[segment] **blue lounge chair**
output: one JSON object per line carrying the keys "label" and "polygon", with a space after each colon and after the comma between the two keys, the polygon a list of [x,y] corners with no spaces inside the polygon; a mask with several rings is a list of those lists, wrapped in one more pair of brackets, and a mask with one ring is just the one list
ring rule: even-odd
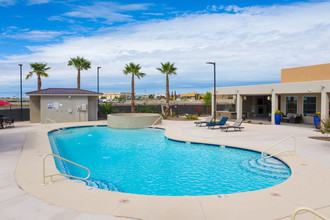
{"label": "blue lounge chair", "polygon": [[221,127],[221,126],[225,125],[226,121],[227,123],[228,117],[222,117],[220,121],[217,123],[209,123],[205,125],[208,127],[209,130],[210,128],[213,129],[217,126],[219,126],[220,129]]}

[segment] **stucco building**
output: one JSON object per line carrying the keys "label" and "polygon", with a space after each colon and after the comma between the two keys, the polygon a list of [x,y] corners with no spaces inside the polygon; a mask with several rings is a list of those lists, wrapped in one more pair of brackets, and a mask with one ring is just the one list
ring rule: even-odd
{"label": "stucco building", "polygon": [[274,116],[276,110],[279,110],[285,114],[292,113],[301,115],[304,123],[313,123],[313,114],[316,112],[321,112],[321,117],[323,118],[328,117],[330,105],[330,62],[329,64],[325,64],[301,67],[282,69],[281,74],[281,84],[271,84],[246,86],[224,87],[216,88],[216,94],[227,95],[233,95],[236,103],[236,110],[237,118],[242,118],[243,113],[249,118],[265,118],[270,116],[272,124],[275,124]]}
{"label": "stucco building", "polygon": [[93,121],[97,120],[98,104],[98,97],[101,93],[80,89],[72,88],[51,88],[38,91],[34,91],[25,93],[30,96],[30,123],[49,123],[51,119],[56,122],[72,122],[89,121]]}

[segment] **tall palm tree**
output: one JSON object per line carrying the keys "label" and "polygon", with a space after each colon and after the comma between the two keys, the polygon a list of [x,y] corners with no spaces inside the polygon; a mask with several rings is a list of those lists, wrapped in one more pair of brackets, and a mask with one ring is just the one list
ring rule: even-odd
{"label": "tall palm tree", "polygon": [[91,62],[82,57],[77,56],[76,58],[70,58],[70,60],[68,62],[68,66],[74,66],[77,70],[78,71],[77,78],[77,88],[80,89],[80,72],[83,70],[87,70],[91,68]]}
{"label": "tall palm tree", "polygon": [[135,76],[139,79],[145,76],[146,74],[139,71],[141,68],[139,64],[135,65],[134,63],[129,63],[129,65],[126,64],[124,69],[123,72],[125,75],[132,74],[131,85],[131,112],[134,113],[135,111],[135,102],[134,83],[134,76]]}
{"label": "tall palm tree", "polygon": [[31,63],[30,66],[32,70],[26,77],[26,80],[33,76],[33,72],[34,73],[37,75],[38,79],[38,89],[40,92],[42,84],[41,81],[41,77],[46,77],[50,76],[45,72],[51,68],[52,67],[46,67],[47,65],[47,63]]}
{"label": "tall palm tree", "polygon": [[169,75],[177,75],[176,71],[177,69],[178,68],[174,67],[174,63],[166,62],[168,63],[163,64],[162,62],[161,65],[162,67],[156,69],[160,71],[160,72],[166,75],[166,108],[165,115],[168,116],[170,115],[169,98]]}

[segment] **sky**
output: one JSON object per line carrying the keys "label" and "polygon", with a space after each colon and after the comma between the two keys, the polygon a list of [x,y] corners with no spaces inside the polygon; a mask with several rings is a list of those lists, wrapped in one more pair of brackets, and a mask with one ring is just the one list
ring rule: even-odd
{"label": "sky", "polygon": [[165,76],[156,69],[162,63],[169,62],[174,63],[177,68],[177,75],[170,76],[170,90],[178,93],[194,92],[203,93],[213,88],[213,67],[205,62],[216,62],[217,87],[276,83],[280,83],[281,69],[301,66],[330,63],[330,1],[253,0],[247,1],[207,0],[199,1],[177,0],[141,1],[129,0],[121,1],[72,0],[0,0],[0,97],[20,97],[20,74],[18,64],[23,64],[23,93],[37,90],[37,76],[24,80],[30,70],[30,64],[37,62],[47,63],[51,69],[47,71],[49,78],[42,78],[42,88],[76,88],[77,71],[67,65],[69,58],[81,56],[90,61],[92,68],[81,73],[81,89],[97,91],[97,67],[101,67],[100,72],[100,92],[131,92],[131,78],[123,74],[124,65],[132,62],[141,66],[141,72],[147,73],[145,77],[135,81],[135,92],[141,94],[165,94]]}

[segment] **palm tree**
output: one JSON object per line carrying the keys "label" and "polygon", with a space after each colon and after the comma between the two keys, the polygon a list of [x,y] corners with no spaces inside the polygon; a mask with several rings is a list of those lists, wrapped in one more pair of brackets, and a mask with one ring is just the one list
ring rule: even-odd
{"label": "palm tree", "polygon": [[51,68],[52,67],[46,67],[47,65],[47,63],[31,63],[30,66],[32,70],[26,77],[26,80],[33,76],[33,72],[34,73],[38,76],[38,91],[42,90],[41,89],[41,84],[42,86],[41,79],[41,75],[42,77],[46,77],[50,76],[45,72]]}
{"label": "palm tree", "polygon": [[124,68],[123,72],[125,75],[132,74],[131,85],[131,112],[134,113],[135,111],[135,106],[134,99],[135,101],[134,84],[134,76],[137,76],[138,80],[139,79],[145,76],[146,74],[138,71],[142,68],[138,65],[140,64],[135,65],[134,63],[129,63],[129,65],[126,64],[125,69]]}
{"label": "palm tree", "polygon": [[174,67],[174,63],[166,62],[168,63],[163,64],[162,62],[161,65],[162,67],[156,69],[160,71],[160,72],[166,75],[166,108],[165,115],[168,116],[170,115],[169,98],[169,75],[177,75],[176,71],[177,69],[178,68]]}
{"label": "palm tree", "polygon": [[80,89],[80,72],[83,70],[87,70],[91,68],[91,63],[89,61],[82,57],[77,56],[77,58],[70,58],[70,60],[68,62],[68,66],[73,66],[78,70],[77,79],[77,88]]}

